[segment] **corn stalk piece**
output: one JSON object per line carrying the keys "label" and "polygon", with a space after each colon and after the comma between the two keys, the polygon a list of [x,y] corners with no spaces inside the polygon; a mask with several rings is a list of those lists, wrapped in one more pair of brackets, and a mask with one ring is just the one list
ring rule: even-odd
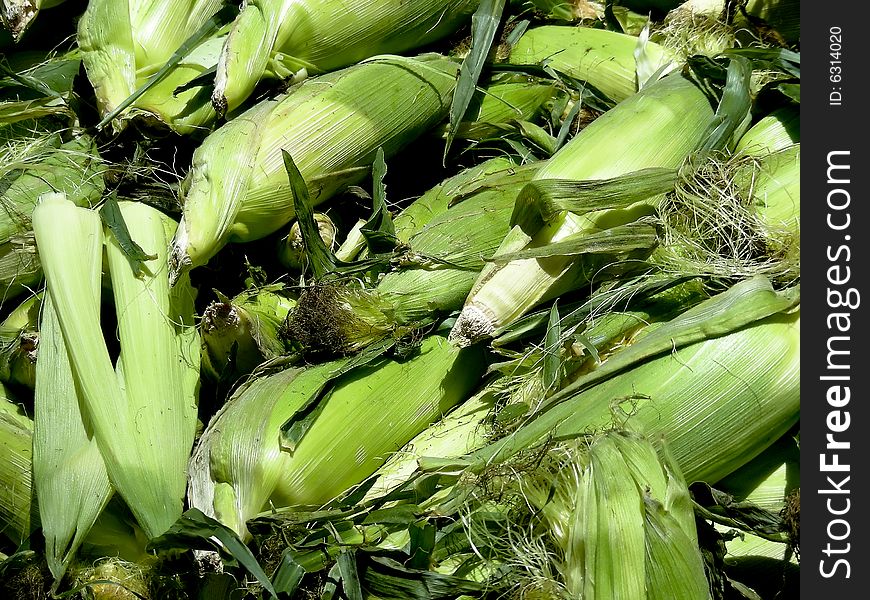
{"label": "corn stalk piece", "polygon": [[[138,273],[115,237],[105,236],[97,212],[77,207],[60,195],[44,196],[34,211],[33,222],[41,261],[83,407],[83,417],[88,419],[111,481],[149,537],[161,534],[181,515],[186,479],[185,465],[193,440],[196,418],[196,390],[199,362],[199,341],[192,326],[193,295],[186,281],[170,292],[165,251],[176,223],[144,204],[124,203],[119,207],[133,241],[154,257],[139,265]],[[105,239],[121,349],[117,365],[113,367],[100,326],[99,305],[80,267],[81,260],[99,261]]]}
{"label": "corn stalk piece", "polygon": [[[349,362],[345,359],[305,368],[293,368],[253,380],[237,392],[208,425],[191,459],[188,499],[192,505],[247,537],[246,521],[270,507],[325,504],[372,474],[396,450],[458,403],[464,401],[483,371],[482,354],[476,350],[469,353],[452,348],[440,334],[424,339],[417,355],[405,361],[382,358],[342,375]],[[281,430],[284,423],[309,413],[312,398],[325,391],[305,435],[289,444]]]}
{"label": "corn stalk piece", "polygon": [[351,3],[327,2],[320,0],[283,0],[271,1],[253,0],[245,3],[226,39],[218,64],[212,101],[219,112],[234,111],[250,94],[262,78],[288,78],[300,71],[310,75],[335,70],[379,54],[396,54],[429,44],[452,33],[469,19],[480,0],[410,0],[402,2],[391,0],[357,0]]}
{"label": "corn stalk piece", "polygon": [[[78,40],[87,74],[95,90],[100,114],[105,117],[116,109],[154,74],[160,70],[180,47],[219,11],[223,0],[187,0],[170,4],[148,0],[95,0],[90,2],[78,25]],[[160,82],[135,101],[124,117],[145,113],[158,119],[182,133],[189,133],[200,130],[216,117],[208,97],[208,89],[200,86],[189,87],[176,93],[176,89],[187,84],[215,67],[224,37],[216,34],[206,38],[183,57],[180,63]],[[122,126],[116,121],[115,128]]]}
{"label": "corn stalk piece", "polygon": [[[536,175],[534,181],[550,179],[599,180],[653,167],[677,168],[686,157],[700,146],[713,117],[713,110],[707,97],[695,84],[677,73],[650,85],[595,120],[556,153]],[[489,337],[524,314],[535,305],[589,281],[595,270],[607,262],[606,256],[599,255],[589,263],[577,257],[553,255],[540,258],[523,258],[487,265],[477,279],[450,336],[452,343],[467,345]],[[536,230],[524,231],[522,225],[515,225],[496,256],[526,249],[532,250],[553,243],[599,233],[653,214],[658,196],[648,201],[637,202],[627,207],[594,209],[582,214],[560,211]]]}
{"label": "corn stalk piece", "polygon": [[322,203],[342,188],[365,177],[380,146],[388,158],[443,118],[448,111],[459,65],[436,55],[423,58],[384,57],[305,81],[283,98],[261,102],[209,135],[193,156],[193,167],[183,183],[184,213],[171,252],[173,276],[205,263],[228,242],[244,242],[261,238],[279,229],[295,216],[292,193],[280,151],[287,150],[304,178],[313,204]]}

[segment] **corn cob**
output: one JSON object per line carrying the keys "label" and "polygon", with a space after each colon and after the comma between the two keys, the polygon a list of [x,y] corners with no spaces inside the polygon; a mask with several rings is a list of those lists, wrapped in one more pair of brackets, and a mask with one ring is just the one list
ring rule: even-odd
{"label": "corn cob", "polygon": [[[94,87],[100,113],[105,117],[116,109],[166,63],[185,41],[202,27],[221,8],[222,0],[188,0],[172,4],[147,0],[92,0],[79,21],[77,40],[83,53],[82,58],[89,79]],[[191,133],[206,127],[216,116],[208,97],[201,87],[193,87],[175,94],[176,88],[189,83],[216,66],[224,36],[216,35],[207,38],[185,56],[169,75],[136,100],[128,111],[129,115],[145,113],[153,116],[182,133]]]}
{"label": "corn cob", "polygon": [[0,533],[17,546],[26,540],[34,528],[38,526],[38,521],[32,508],[34,503],[31,468],[33,422],[7,392],[6,388],[0,383],[0,448],[3,458],[0,462]]}
{"label": "corn cob", "polygon": [[[395,57],[385,57],[306,81],[282,99],[264,101],[209,135],[195,153],[192,168],[183,185],[184,213],[170,253],[173,277],[190,268],[205,264],[227,241],[245,242],[263,237],[287,224],[294,216],[293,199],[280,150],[288,151],[305,179],[313,203],[325,202],[335,192],[364,177],[380,146],[389,157],[442,118],[448,110],[458,65],[441,57],[415,59]],[[385,98],[385,88],[392,92]]]}
{"label": "corn cob", "polygon": [[428,44],[453,32],[469,19],[480,0],[410,0],[403,2],[384,0],[357,0],[351,4],[310,0],[281,0],[270,2],[254,0],[245,4],[228,35],[218,62],[212,102],[219,112],[233,111],[251,94],[260,78],[287,78],[300,71],[310,75],[338,69],[376,55],[400,53]]}
{"label": "corn cob", "polygon": [[[556,178],[582,180],[602,179],[650,167],[676,167],[701,144],[713,114],[712,108],[704,93],[686,78],[676,74],[664,78],[623,102],[594,121],[553,156],[534,179],[541,180]],[[466,345],[491,336],[502,327],[512,322],[539,303],[588,281],[601,258],[593,260],[593,266],[573,257],[553,256],[539,259],[533,258],[514,260],[502,265],[488,265],[477,279],[450,336],[453,343]],[[627,208],[599,210],[580,215],[563,212],[536,232],[525,233],[515,226],[515,247],[501,247],[500,253],[514,249],[534,248],[586,233],[596,233],[653,213],[653,202],[640,202]]]}
{"label": "corn cob", "polygon": [[[190,461],[189,504],[214,517],[247,538],[246,521],[271,506],[322,505],[371,475],[386,459],[388,454],[400,447],[468,395],[481,373],[483,365],[480,352],[465,353],[451,348],[442,335],[434,335],[423,341],[418,355],[404,362],[384,358],[341,377],[322,400],[323,406],[305,435],[291,450],[282,444],[280,427],[306,405],[333,378],[344,361],[326,363],[302,369],[292,368],[254,380],[238,391],[208,425]],[[323,477],[323,468],[329,468],[329,477]]]}
{"label": "corn cob", "polygon": [[[123,203],[120,208],[134,241],[157,258],[146,263],[139,277],[116,239],[104,236],[98,214],[75,206],[61,195],[44,195],[33,214],[34,229],[52,303],[55,308],[76,382],[82,398],[83,417],[90,422],[110,479],[150,538],[164,532],[181,514],[185,484],[185,464],[194,436],[199,359],[199,342],[192,325],[192,289],[185,282],[170,293],[164,250],[176,224],[145,204]],[[121,351],[117,366],[113,367],[100,326],[99,305],[83,272],[91,272],[102,256],[104,238],[117,317]]]}

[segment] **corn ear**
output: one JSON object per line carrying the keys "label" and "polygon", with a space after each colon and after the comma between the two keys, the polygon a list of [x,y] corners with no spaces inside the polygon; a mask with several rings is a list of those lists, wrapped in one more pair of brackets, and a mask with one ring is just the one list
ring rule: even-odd
{"label": "corn ear", "polygon": [[[311,351],[355,352],[387,336],[400,337],[412,329],[458,309],[468,293],[487,256],[497,249],[508,232],[515,194],[542,167],[540,162],[486,173],[494,164],[467,174],[465,182],[453,181],[446,187],[437,187],[413,203],[396,218],[399,238],[407,237],[407,247],[395,261],[399,266],[384,275],[375,287],[368,289],[357,286],[314,286],[303,291],[297,305],[288,316],[286,336]],[[450,197],[444,193],[454,189],[452,199],[459,200],[448,208]]]}
{"label": "corn ear", "polygon": [[[94,87],[101,116],[106,116],[117,108],[167,62],[176,50],[221,8],[222,0],[187,0],[171,4],[146,0],[95,0],[89,3],[78,25],[78,43],[83,53],[82,58],[89,79]],[[216,34],[203,41],[183,59],[166,78],[137,99],[127,111],[129,115],[145,113],[153,115],[182,133],[190,133],[208,124],[216,116],[207,97],[198,86],[175,93],[176,89],[215,67],[223,39]]]}
{"label": "corn ear", "polygon": [[35,370],[37,351],[40,339],[38,323],[43,294],[39,293],[30,296],[10,312],[0,325],[0,382],[33,390],[35,383]]}
{"label": "corn ear", "polygon": [[[181,514],[185,483],[185,464],[193,439],[196,415],[195,380],[190,371],[198,367],[198,343],[192,346],[190,328],[184,325],[190,317],[171,305],[165,257],[167,223],[159,212],[142,204],[124,203],[120,207],[134,242],[158,258],[145,264],[142,277],[136,277],[130,262],[114,238],[106,242],[121,347],[116,376],[100,328],[99,306],[92,296],[89,283],[79,276],[86,261],[100,261],[104,237],[99,215],[91,210],[77,208],[61,195],[44,196],[34,212],[33,223],[48,285],[85,410],[114,488],[120,493],[149,537],[162,534]],[[192,298],[186,298],[187,308],[192,308]],[[185,300],[176,290],[176,301]],[[197,351],[184,353],[182,347]]]}
{"label": "corn ear", "polygon": [[458,197],[472,192],[485,185],[485,181],[489,176],[519,166],[513,159],[502,157],[496,157],[464,170],[434,186],[392,218],[396,236],[401,243],[408,243],[411,237],[419,232],[433,219],[443,214]]}
{"label": "corn ear", "polygon": [[670,52],[654,42],[641,40],[637,37],[604,29],[551,25],[533,28],[524,33],[512,49],[508,59],[509,64],[526,65],[545,65],[557,71],[587,83],[613,102],[620,102],[635,93],[647,83],[647,79],[662,68],[661,73],[674,66]]}
{"label": "corn ear", "polygon": [[[701,143],[713,116],[713,110],[705,94],[688,79],[676,74],[664,78],[621,103],[595,120],[555,154],[535,176],[535,180],[557,179],[588,180],[604,179],[651,167],[678,167]],[[490,263],[478,276],[451,334],[451,342],[466,345],[491,336],[501,328],[513,322],[537,304],[587,282],[597,269],[609,262],[607,256],[594,256],[590,261],[564,256],[512,260],[503,264]],[[624,208],[596,210],[583,214],[563,212],[535,232],[525,232],[516,225],[497,254],[528,248],[536,248],[584,233],[597,233],[654,213],[656,198]]]}
{"label": "corn ear", "polygon": [[[545,401],[511,433],[455,463],[477,470],[496,456],[505,458],[550,438],[570,437],[613,426],[628,427],[654,439],[663,438],[687,481],[718,481],[759,454],[798,422],[800,401],[799,370],[800,340],[799,290],[774,291],[765,277],[755,277],[701,303],[669,321],[649,327],[628,346],[612,354],[596,370],[579,372],[579,376]],[[423,461],[425,469],[438,468],[439,461]],[[757,360],[745,361],[747,355],[756,356]]]}
{"label": "corn ear", "polygon": [[[553,80],[546,80],[524,75],[507,73],[497,76],[479,88],[465,114],[463,120],[456,128],[455,138],[478,141],[501,137],[517,129],[520,124],[537,121],[541,115],[553,107],[559,99],[567,105],[569,99],[567,93],[559,88]],[[444,125],[440,130],[443,136],[447,136],[448,125]]]}
{"label": "corn ear", "polygon": [[[278,260],[285,268],[293,270],[303,270],[306,260],[300,224],[296,220],[291,227],[287,235],[281,238],[278,243]],[[335,250],[337,230],[335,225],[327,214],[317,212],[313,216],[321,239],[330,251]]]}
{"label": "corn ear", "polygon": [[254,371],[257,365],[286,353],[285,343],[279,338],[279,329],[296,302],[284,294],[279,286],[266,286],[262,288],[248,290],[231,299],[226,298],[212,303],[205,309],[200,326],[203,345],[204,363],[207,367],[204,372],[216,380],[235,380]]}
{"label": "corn ear", "polygon": [[289,182],[280,150],[288,151],[305,179],[313,204],[321,203],[344,187],[365,177],[379,147],[388,158],[447,114],[459,65],[440,57],[418,58],[384,57],[306,81],[281,99],[262,102],[212,133],[195,152],[191,171],[183,184],[184,212],[171,252],[174,274],[206,263],[226,242],[246,242],[266,236],[290,221],[295,214]]}
{"label": "corn ear", "polygon": [[38,526],[38,519],[32,507],[34,503],[31,466],[32,458],[32,441],[33,423],[8,393],[4,386],[0,383],[0,448],[3,458],[0,462],[0,533],[17,546],[26,540],[34,528]]}
{"label": "corn ear", "polygon": [[350,4],[309,0],[278,0],[273,2],[255,1],[246,3],[229,32],[218,62],[212,101],[219,112],[233,111],[248,97],[262,78],[288,78],[298,72],[311,75],[341,68],[379,54],[398,54],[437,40],[453,32],[469,19],[480,0],[414,0],[398,3],[387,0],[358,0]]}
{"label": "corn ear", "polygon": [[651,441],[637,434],[615,430],[599,434],[589,439],[555,446],[542,456],[538,467],[529,472],[518,471],[515,482],[507,480],[507,486],[514,486],[533,512],[542,516],[543,534],[553,540],[548,553],[552,568],[550,574],[531,571],[525,575],[533,581],[557,576],[552,587],[561,587],[567,597],[597,599],[618,598],[704,600],[710,597],[686,482],[665,451],[660,455]]}
{"label": "corn ear", "polygon": [[[281,426],[292,417],[333,378],[346,360],[299,369],[289,369],[254,380],[237,392],[208,425],[190,461],[189,504],[212,516],[247,537],[246,521],[271,506],[322,505],[374,473],[391,454],[468,395],[483,370],[481,352],[465,353],[452,348],[440,334],[425,339],[417,355],[403,362],[382,358],[368,366],[361,366],[340,378],[321,400],[322,405],[313,424],[292,450],[282,445]],[[329,469],[329,477],[323,477],[323,468]]]}

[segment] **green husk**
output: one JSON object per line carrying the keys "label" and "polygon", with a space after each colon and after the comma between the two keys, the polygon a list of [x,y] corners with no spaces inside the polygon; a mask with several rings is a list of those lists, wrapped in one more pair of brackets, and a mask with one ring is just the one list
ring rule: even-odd
{"label": "green husk", "polygon": [[[78,24],[78,43],[83,53],[82,58],[89,79],[94,87],[101,116],[105,117],[117,109],[154,74],[166,64],[177,50],[221,9],[222,0],[187,0],[169,5],[151,0],[95,0],[90,2]],[[143,114],[155,117],[181,133],[191,133],[203,128],[216,116],[209,99],[209,88],[199,85],[176,91],[215,67],[225,34],[214,33],[206,38],[184,57],[164,79],[141,96],[120,116],[124,119]],[[113,127],[120,128],[122,122],[115,121]]]}
{"label": "green husk", "polygon": [[527,30],[512,49],[508,60],[509,64],[546,66],[573,78],[587,83],[612,102],[619,102],[627,98],[649,83],[648,79],[654,74],[661,75],[672,63],[672,56],[665,48],[651,41],[642,41],[637,37],[602,29],[548,25]]}
{"label": "green husk", "polygon": [[[333,73],[307,80],[281,99],[264,101],[212,133],[195,152],[191,171],[183,183],[184,213],[172,249],[173,276],[205,263],[228,242],[244,242],[264,237],[288,223],[295,215],[292,194],[281,152],[288,151],[306,182],[312,204],[320,204],[345,187],[365,177],[380,147],[388,158],[441,119],[448,110],[458,64],[434,55],[420,58],[382,57]],[[385,95],[385,85],[391,92]]]}
{"label": "green husk", "polygon": [[582,440],[552,445],[534,456],[493,466],[480,480],[470,479],[455,485],[469,493],[462,513],[463,532],[475,545],[475,555],[469,560],[503,564],[489,584],[524,594],[533,590],[552,592],[544,597],[567,598],[673,598],[699,600],[711,598],[700,552],[689,491],[686,482],[667,450],[640,435],[614,429]]}
{"label": "green husk", "polygon": [[[297,306],[288,316],[286,336],[312,352],[353,353],[386,337],[402,338],[417,328],[459,309],[486,257],[495,251],[508,231],[515,193],[541,168],[541,162],[486,172],[501,164],[491,163],[485,168],[476,169],[433,189],[411,205],[396,218],[398,237],[408,239],[392,262],[396,266],[382,277],[374,288],[365,288],[350,282],[346,285],[325,283],[304,289]],[[410,236],[411,229],[420,229]]]}
{"label": "green husk", "polygon": [[[451,347],[441,335],[433,335],[423,341],[418,354],[405,361],[383,358],[356,369],[329,383],[347,363],[346,359],[304,368],[292,368],[253,380],[240,389],[208,425],[191,459],[188,499],[192,505],[247,537],[246,520],[271,507],[276,508],[297,505],[323,505],[372,474],[386,460],[387,456],[467,397],[482,371],[482,354],[476,350],[466,354]],[[312,425],[292,450],[282,444],[282,425],[305,408],[309,401],[323,390],[327,386]]]}
{"label": "green husk", "polygon": [[32,508],[34,502],[31,471],[33,422],[23,411],[20,405],[14,401],[4,386],[0,383],[0,453],[4,457],[0,462],[0,533],[17,546],[26,540],[34,528],[38,526],[38,520]]}
{"label": "green husk", "polygon": [[[535,182],[549,179],[600,180],[654,167],[675,168],[704,141],[713,116],[713,110],[707,97],[694,83],[677,73],[650,85],[595,120],[555,154],[535,176]],[[560,255],[490,263],[478,276],[451,334],[451,341],[458,344],[469,344],[491,336],[523,315],[531,308],[543,301],[590,282],[598,270],[614,261],[606,252],[588,254],[589,258]],[[544,220],[538,217],[535,223],[519,223],[524,205],[519,202],[513,228],[494,258],[524,249],[535,250],[558,242],[585,239],[594,234],[609,235],[616,227],[636,222],[642,217],[653,215],[660,194],[651,198],[635,202],[626,207],[577,210],[578,214],[562,210]]]}
{"label": "green husk", "polygon": [[[61,195],[45,195],[34,211],[33,222],[48,289],[57,315],[81,399],[84,417],[90,421],[111,482],[133,512],[149,538],[164,532],[181,514],[186,479],[185,464],[194,437],[200,344],[192,325],[193,292],[186,280],[170,292],[165,251],[175,223],[154,209],[140,203],[120,203],[120,211],[134,242],[155,257],[144,262],[136,272],[113,234],[104,234],[98,213],[75,206]],[[87,264],[99,264],[105,238],[121,348],[116,374],[101,331],[98,298],[94,299],[89,282],[79,275],[88,271]]]}
{"label": "green husk", "polygon": [[232,299],[225,298],[211,303],[204,311],[200,327],[203,345],[203,361],[204,373],[216,380],[234,381],[253,372],[258,365],[286,353],[287,349],[279,336],[279,329],[296,302],[283,292],[283,286],[273,285],[244,291]]}
{"label": "green husk", "polygon": [[[49,569],[54,577],[54,591],[58,587],[70,562],[113,493],[105,465],[88,419],[81,411],[75,379],[50,293],[45,299],[41,324],[41,344],[37,367],[33,448],[33,475],[45,542],[45,554]],[[89,272],[81,274],[88,281],[93,302],[98,303],[100,292],[100,261],[91,261]]]}
{"label": "green husk", "polygon": [[[683,313],[671,321],[646,329],[643,336],[627,347],[614,353],[596,369],[581,374],[557,393],[529,408],[535,410],[514,425],[510,434],[454,464],[468,465],[474,471],[494,460],[501,460],[548,440],[576,436],[611,426],[629,427],[648,436],[663,436],[687,480],[715,482],[752,459],[794,425],[799,416],[799,333],[800,327],[799,292],[794,289],[776,293],[764,277],[757,277],[745,281]],[[428,468],[438,468],[439,461],[423,461]],[[748,354],[757,358],[749,363],[745,358]]]}
{"label": "green husk", "polygon": [[735,148],[735,153],[754,156],[761,156],[784,149],[792,145],[800,143],[800,112],[799,107],[788,106],[777,109],[758,120],[740,139]]}
{"label": "green husk", "polygon": [[396,54],[427,45],[451,33],[468,21],[480,0],[415,0],[397,3],[386,0],[358,0],[352,3],[287,0],[264,2],[255,0],[246,3],[233,24],[220,56],[212,99],[219,112],[234,111],[253,91],[259,80],[273,78],[286,79],[297,73],[312,75],[337,69],[379,54]]}

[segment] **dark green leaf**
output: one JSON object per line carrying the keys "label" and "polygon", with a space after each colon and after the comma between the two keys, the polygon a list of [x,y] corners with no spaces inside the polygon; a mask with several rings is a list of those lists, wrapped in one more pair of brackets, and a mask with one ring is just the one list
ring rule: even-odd
{"label": "dark green leaf", "polygon": [[386,173],[386,166],[383,148],[379,147],[372,167],[373,185],[373,214],[360,230],[366,241],[368,249],[371,254],[377,254],[390,252],[397,246],[398,242],[390,213],[386,201],[386,191],[384,181]]}
{"label": "dark green leaf", "polygon": [[578,99],[573,105],[565,119],[562,123],[556,138],[554,149],[554,153],[558,151],[565,143],[570,133],[571,127],[575,118],[577,117],[583,105],[582,99]]}
{"label": "dark green leaf", "polygon": [[723,56],[740,56],[749,59],[753,64],[753,69],[757,70],[761,68],[772,68],[780,70],[794,77],[800,77],[800,53],[783,48],[768,47],[764,48],[760,47],[748,47],[744,48],[732,48],[728,49],[723,52]]}
{"label": "dark green leaf", "polygon": [[474,96],[479,78],[497,33],[505,4],[505,0],[482,0],[472,17],[472,42],[468,55],[463,59],[456,88],[453,97],[449,117],[450,126],[447,137],[444,154],[445,160],[457,131]]}
{"label": "dark green leaf", "polygon": [[289,598],[295,593],[305,573],[305,569],[293,558],[292,550],[287,547],[282,554],[281,561],[272,579],[273,586],[276,592],[280,594],[287,594]]}
{"label": "dark green leaf", "polygon": [[301,174],[291,156],[287,151],[282,149],[284,164],[288,176],[293,197],[294,208],[301,232],[304,250],[315,277],[319,279],[336,269],[336,260],[332,252],[320,236],[319,229],[315,220],[312,206],[310,202],[307,186]]}
{"label": "dark green leaf", "polygon": [[100,216],[111,232],[129,261],[134,272],[138,276],[144,267],[143,262],[156,259],[158,255],[148,254],[136,243],[132,239],[114,195],[109,195],[99,211]]}
{"label": "dark green leaf", "polygon": [[561,379],[562,362],[561,355],[562,332],[558,307],[558,301],[556,301],[551,308],[544,345],[544,359],[542,372],[542,376],[545,392],[549,392],[557,387]]}
{"label": "dark green leaf", "polygon": [[363,520],[361,524],[386,524],[409,525],[415,522],[419,519],[420,509],[416,504],[398,504],[397,505],[387,508],[370,511]]}
{"label": "dark green leaf", "polygon": [[800,83],[782,83],[777,85],[777,89],[786,96],[795,102],[800,103]]}
{"label": "dark green leaf", "polygon": [[734,56],[728,65],[726,82],[724,90],[702,149],[709,150],[721,150],[727,148],[731,141],[739,136],[748,126],[751,120],[751,109],[752,101],[750,87],[750,82],[752,71],[750,60],[740,56]]}
{"label": "dark green leaf", "polygon": [[[197,509],[191,508],[183,513],[167,532],[148,543],[148,550],[167,549],[189,550],[193,548],[207,548],[217,550],[224,555],[228,555],[248,571],[272,598],[277,598],[275,589],[247,546],[240,540],[235,532],[219,522],[207,516]],[[216,537],[220,543],[214,542]]]}
{"label": "dark green leaf", "polygon": [[431,557],[436,541],[436,535],[437,531],[435,526],[429,523],[424,522],[421,524],[416,524],[409,527],[410,539],[410,559],[404,564],[409,568],[414,569],[429,570],[431,567]]}
{"label": "dark green leaf", "polygon": [[475,594],[481,592],[483,588],[480,583],[427,570],[416,570],[405,567],[396,561],[385,557],[373,557],[363,565],[362,575],[363,585],[365,590],[384,600],[443,600],[452,599],[463,594]]}

